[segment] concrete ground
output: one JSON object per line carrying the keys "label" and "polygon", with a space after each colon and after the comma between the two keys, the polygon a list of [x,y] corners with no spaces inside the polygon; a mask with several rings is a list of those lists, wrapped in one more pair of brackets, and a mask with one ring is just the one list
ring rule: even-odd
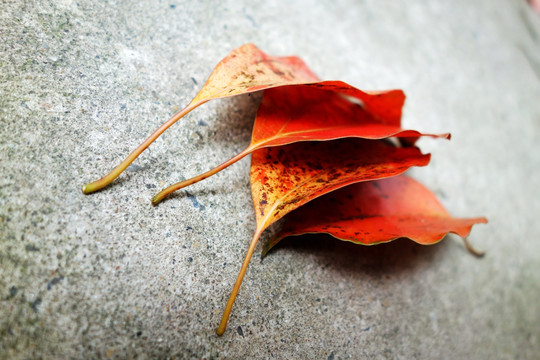
{"label": "concrete ground", "polygon": [[[22,359],[60,358],[303,359],[537,359],[540,352],[540,181],[540,17],[521,0],[445,1],[287,1],[245,2],[38,0],[3,0],[0,9],[0,358]],[[224,337],[214,334],[255,225],[249,186],[249,159],[244,159],[216,176],[194,186],[154,208],[148,200],[162,187],[199,173],[229,158],[247,145],[260,94],[210,102],[197,109],[165,133],[111,187],[94,195],[82,195],[80,186],[105,174],[173,113],[190,101],[218,61],[234,48],[251,41],[272,55],[300,55],[321,78],[342,80],[364,89],[402,88],[408,96],[403,119],[404,127],[431,132],[452,132],[452,141],[422,139],[419,145],[434,156],[429,167],[412,170],[411,175],[431,188],[454,216],[487,216],[489,224],[474,227],[469,241],[488,254],[480,260],[467,253],[458,237],[450,236],[435,246],[423,247],[404,240],[372,247],[357,246],[322,236],[286,240],[265,259],[253,258]]]}

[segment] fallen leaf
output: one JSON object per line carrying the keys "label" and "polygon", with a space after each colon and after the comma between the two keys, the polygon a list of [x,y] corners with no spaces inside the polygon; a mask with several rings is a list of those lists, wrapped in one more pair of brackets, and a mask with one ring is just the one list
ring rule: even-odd
{"label": "fallen leaf", "polygon": [[232,51],[229,55],[219,62],[200,91],[186,107],[174,115],[154,132],[119,165],[107,175],[101,179],[82,187],[82,193],[89,194],[104,188],[121,174],[139,155],[169,127],[192,110],[210,100],[248,93],[278,86],[315,82],[320,81],[311,71],[299,57],[276,57],[267,55],[252,44],[246,44]]}
{"label": "fallen leaf", "polygon": [[[87,194],[95,192],[107,186],[115,179],[147,148],[167,129],[192,110],[210,100],[244,94],[272,88],[297,85],[301,84],[312,87],[320,88],[350,96],[359,100],[365,110],[375,118],[390,126],[400,127],[401,110],[405,97],[401,90],[395,90],[379,92],[365,92],[357,89],[341,81],[320,81],[317,77],[300,58],[292,56],[286,57],[276,57],[267,55],[252,44],[246,44],[234,50],[222,60],[217,65],[200,91],[186,107],[174,115],[149,136],[145,141],[129,154],[127,158],[108,174],[99,180],[82,186],[82,193]],[[197,177],[171,186],[161,192],[154,197],[152,201],[155,205],[169,193],[206,178],[237,161],[257,148],[269,146],[259,142],[250,145],[247,149],[233,158],[208,172]],[[407,143],[412,143],[417,138],[413,138]]]}
{"label": "fallen leaf", "polygon": [[251,168],[251,188],[258,227],[265,228],[291,211],[319,196],[352,183],[394,176],[402,173],[412,166],[424,166],[429,163],[430,155],[421,153],[417,147],[400,148],[385,142],[351,138],[321,142],[303,142],[284,146],[261,149],[253,153]]}
{"label": "fallen leaf", "polygon": [[383,141],[349,138],[331,141],[296,143],[284,146],[263,148],[252,153],[251,174],[251,185],[257,225],[256,230],[227,304],[217,334],[224,334],[228,318],[257,242],[261,234],[267,227],[293,210],[322,195],[352,183],[394,176],[402,173],[412,166],[426,166],[431,156],[423,154],[415,147],[400,148]]}
{"label": "fallen leaf", "polygon": [[[105,177],[82,187],[83,193],[88,194],[99,190],[111,183],[156,139],[169,127],[193,109],[210,100],[265,90],[265,94],[256,118],[251,142],[244,151],[214,169],[196,177],[174,185],[159,193],[152,201],[154,205],[170,192],[206,178],[252,152],[251,181],[257,227],[226,307],[217,334],[223,334],[233,305],[257,242],[262,232],[270,225],[292,211],[297,210],[288,217],[293,218],[307,207],[295,210],[310,201],[315,204],[329,196],[319,197],[348,185],[367,181],[371,184],[394,184],[385,180],[371,181],[401,174],[410,167],[427,165],[429,158],[413,146],[420,135],[449,138],[448,134],[436,135],[401,129],[401,114],[405,96],[401,90],[365,92],[340,81],[320,81],[298,57],[275,57],[267,55],[250,43],[233,51],[218,64],[203,87],[190,103],[156,130],[119,165]],[[389,237],[410,237],[416,241],[429,243],[437,241],[450,231],[466,237],[472,225],[469,221],[485,222],[485,218],[465,219],[452,219],[443,209],[430,203],[430,197],[419,190],[403,197],[413,204],[404,205],[393,213],[383,214],[359,215],[354,219],[347,218],[327,219],[330,223],[321,225],[298,222],[290,231],[318,231],[334,229],[346,240],[364,242],[390,241]],[[336,222],[349,220],[357,222],[367,221],[366,229],[354,232],[352,227],[337,228]],[[387,230],[383,229],[384,239],[358,235],[364,232],[372,234],[377,225],[387,225]],[[412,215],[414,209],[425,208],[429,214],[419,226],[419,215]],[[398,186],[390,187],[388,192],[406,192],[414,187],[410,185],[401,190]],[[380,140],[396,136],[403,147],[393,146],[392,142]],[[401,228],[392,222],[400,223],[407,217],[411,218]],[[381,201],[376,209],[386,209]],[[379,197],[386,199],[382,192]]]}
{"label": "fallen leaf", "polygon": [[[234,157],[215,168],[197,176],[172,185],[155,195],[151,201],[154,205],[173,192],[207,178],[229,166],[254,151],[265,147],[285,145],[301,141],[317,141],[330,140],[348,137],[355,137],[367,139],[381,139],[389,137],[406,137],[410,146],[419,136],[427,136],[449,138],[449,134],[434,135],[421,133],[414,130],[404,130],[400,127],[401,111],[405,97],[402,91],[395,90],[367,93],[340,81],[327,81],[314,84],[281,87],[265,90],[254,124],[251,141],[247,148]],[[352,101],[342,94],[352,97],[357,101]]]}
{"label": "fallen leaf", "polygon": [[359,183],[348,186],[312,201],[309,205],[298,209],[288,215],[282,229],[266,245],[263,251],[263,256],[280,241],[286,237],[312,233],[327,233],[338,239],[365,245],[372,245],[390,241],[400,238],[408,238],[420,244],[426,245],[433,244],[443,239],[446,234],[454,233],[464,238],[468,236],[474,223],[488,223],[485,217],[467,218],[453,218],[444,208],[432,192],[415,180],[405,175],[401,175],[391,178]]}
{"label": "fallen leaf", "polygon": [[[393,90],[367,93],[340,81],[328,81],[320,83],[271,89],[265,91],[254,125],[250,148],[257,149],[262,147],[284,145],[300,141],[325,140],[330,140],[348,137],[355,137],[367,139],[382,139],[390,137],[404,137],[413,138],[423,136],[449,138],[450,134],[424,134],[414,130],[405,130],[401,128],[401,114],[405,96],[401,90]],[[353,98],[352,102],[343,93]]]}

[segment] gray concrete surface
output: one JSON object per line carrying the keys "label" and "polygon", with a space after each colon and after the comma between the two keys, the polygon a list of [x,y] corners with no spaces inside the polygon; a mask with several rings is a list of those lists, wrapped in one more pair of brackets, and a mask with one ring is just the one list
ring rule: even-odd
{"label": "gray concrete surface", "polygon": [[[540,193],[540,17],[519,0],[447,1],[284,1],[250,2],[3,0],[0,9],[0,358],[31,359],[37,358],[336,359],[536,359],[540,353]],[[474,228],[469,240],[488,255],[480,260],[468,255],[459,238],[450,236],[436,246],[424,247],[403,241],[367,248],[320,236],[286,241],[262,261],[257,256],[251,263],[224,337],[214,333],[255,225],[248,182],[249,160],[245,159],[222,173],[153,208],[148,201],[159,188],[199,173],[231,156],[246,146],[260,94],[212,102],[194,111],[149,148],[111,188],[85,197],[79,186],[105,174],[169,116],[191,100],[216,63],[232,49],[251,41],[271,55],[300,55],[322,79],[339,79],[364,89],[403,88],[408,96],[403,121],[406,127],[433,132],[451,131],[452,141],[422,139],[420,147],[433,154],[431,165],[410,173],[434,190],[451,213],[457,216],[486,216],[491,223]]]}

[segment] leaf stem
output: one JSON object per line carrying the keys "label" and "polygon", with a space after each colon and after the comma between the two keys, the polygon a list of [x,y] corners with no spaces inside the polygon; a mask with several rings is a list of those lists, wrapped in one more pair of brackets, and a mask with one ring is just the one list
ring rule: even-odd
{"label": "leaf stem", "polygon": [[485,252],[482,252],[475,249],[470,243],[466,237],[464,237],[463,239],[462,237],[465,246],[468,251],[473,255],[479,258],[483,257],[485,254]]}
{"label": "leaf stem", "polygon": [[89,194],[100,190],[108,185],[113,181],[153,142],[166,130],[177,121],[195,108],[202,104],[204,101],[195,104],[191,103],[186,107],[175,114],[155,131],[141,144],[129,154],[127,158],[108,174],[99,180],[93,182],[82,186],[82,192],[85,194]]}
{"label": "leaf stem", "polygon": [[155,206],[165,198],[173,192],[198,182],[203,180],[213,175],[226,168],[234,163],[238,161],[253,151],[254,147],[250,145],[244,150],[232,158],[228,160],[216,167],[204,173],[189,179],[179,182],[168,187],[162,190],[153,197],[151,201],[154,206]]}
{"label": "leaf stem", "polygon": [[216,331],[217,335],[222,336],[226,329],[227,323],[234,303],[242,282],[251,258],[252,256],[258,240],[265,228],[264,226],[258,226],[252,239],[246,255],[239,273],[230,296],[227,303],[219,326]]}

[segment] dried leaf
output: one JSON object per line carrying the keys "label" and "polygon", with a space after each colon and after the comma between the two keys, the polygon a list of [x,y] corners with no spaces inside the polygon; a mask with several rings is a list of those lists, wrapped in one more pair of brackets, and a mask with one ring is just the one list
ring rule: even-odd
{"label": "dried leaf", "polygon": [[[326,81],[321,83],[275,88],[266,90],[256,116],[251,141],[246,149],[228,161],[205,173],[170,186],[159,193],[152,199],[154,205],[173,192],[213,175],[252,152],[265,147],[284,145],[302,141],[318,141],[352,137],[371,139],[381,139],[389,137],[403,137],[409,139],[409,146],[421,135],[449,138],[449,134],[434,135],[421,133],[414,130],[403,130],[400,126],[401,111],[405,97],[402,91],[395,90],[367,93],[340,81]],[[352,101],[342,94],[352,97],[357,101]]]}
{"label": "dried leaf", "polygon": [[[395,90],[379,92],[364,92],[340,81],[320,81],[299,57],[276,57],[267,55],[252,44],[246,44],[234,50],[217,65],[202,88],[189,105],[177,113],[155,131],[120,164],[106,176],[82,187],[83,193],[89,194],[104,188],[120,175],[127,167],[167,129],[186,114],[209,100],[233,96],[278,87],[300,85],[327,90],[354,98],[362,105],[362,112],[367,113],[374,119],[395,129],[388,129],[387,133],[401,132],[400,126],[401,110],[405,97],[401,90]],[[217,167],[197,177],[172,185],[155,196],[152,200],[154,205],[170,193],[181,188],[206,178],[237,161],[258,148],[297,141],[291,137],[265,138],[256,135],[254,141],[241,153]],[[336,106],[344,106],[346,113],[351,105],[344,97],[333,94],[333,99],[328,99],[326,109]],[[342,128],[342,133],[334,134],[318,139],[323,140],[348,136],[363,136],[354,133],[353,128],[350,135]],[[415,132],[399,134],[401,136],[410,136],[408,143],[413,143],[420,134]],[[380,128],[378,132],[374,132],[371,136],[383,137],[383,132]],[[313,134],[310,140],[317,140],[317,136]],[[259,132],[260,125],[255,128]],[[365,136],[370,139],[370,133]],[[441,136],[448,137],[447,133]]]}
{"label": "dried leaf", "polygon": [[212,99],[222,98],[261,90],[272,87],[320,81],[311,71],[299,57],[275,57],[267,55],[252,44],[246,44],[234,50],[226,57],[220,61],[202,88],[189,105],[174,115],[152,134],[119,165],[107,175],[101,179],[82,187],[83,193],[90,194],[103,188],[112,182],[117,177],[154,141],[167,129],[177,121],[195,108]]}
{"label": "dried leaf", "polygon": [[[368,139],[381,139],[389,137],[418,137],[423,135],[448,138],[449,134],[436,135],[424,134],[414,130],[404,130],[400,127],[401,111],[404,99],[403,91],[397,90],[384,91],[369,94],[342,82],[333,81],[309,85],[270,89],[265,91],[263,99],[260,105],[254,125],[250,148],[257,149],[262,147],[284,145],[299,141],[328,140],[350,137],[356,137]],[[342,95],[344,93],[357,99],[360,103],[352,101]]]}
{"label": "dried leaf", "polygon": [[267,243],[263,252],[263,256],[274,246],[285,237],[313,233],[327,233],[339,239],[365,245],[371,245],[391,241],[398,238],[408,238],[418,243],[426,245],[433,244],[443,239],[445,235],[451,232],[465,238],[470,232],[473,224],[486,223],[486,218],[453,218],[443,207],[432,192],[415,180],[404,175],[391,178],[359,183],[345,187],[315,200],[307,206],[298,209],[287,216],[282,230]]}
{"label": "dried leaf", "polygon": [[424,166],[428,164],[431,155],[423,155],[417,147],[399,148],[385,142],[351,138],[333,141],[319,142],[305,142],[258,150],[252,155],[251,174],[251,189],[258,227],[265,228],[291,211],[319,196],[352,183],[394,176],[402,173],[412,166]]}
{"label": "dried leaf", "polygon": [[[212,170],[194,178],[174,185],[159,193],[152,201],[154,205],[170,192],[206,178],[252,152],[251,181],[257,227],[217,331],[221,335],[224,331],[235,299],[260,235],[268,226],[292,211],[316,198],[350,184],[369,181],[364,185],[353,185],[334,193],[345,193],[346,201],[338,197],[327,195],[311,203],[316,205],[312,210],[303,207],[287,217],[293,220],[305,211],[315,212],[324,210],[323,201],[338,201],[344,208],[340,216],[333,218],[320,215],[317,219],[328,223],[313,223],[297,221],[286,229],[272,242],[271,246],[288,234],[315,231],[326,231],[342,239],[369,244],[406,236],[422,243],[431,243],[439,240],[448,232],[455,232],[466,237],[474,223],[486,222],[485,218],[465,219],[452,219],[426,189],[420,188],[405,177],[395,178],[401,180],[373,180],[399,175],[412,166],[425,166],[429,161],[429,155],[424,155],[412,145],[422,135],[450,138],[448,134],[436,135],[401,129],[401,114],[405,96],[401,90],[374,92],[364,92],[340,81],[320,81],[298,57],[270,57],[253,45],[249,44],[234,50],[218,64],[203,87],[187,107],[176,114],[160,127],[107,176],[82,188],[84,194],[91,193],[105,187],[117,177],[156,139],[170,126],[198,106],[212,99],[227,97],[262,90],[266,92],[256,118],[251,142],[243,152]],[[371,198],[381,200],[366,213],[367,205],[357,206]],[[404,147],[394,147],[391,142],[378,140],[396,136]],[[353,194],[344,191],[361,188],[361,201]],[[357,217],[345,217],[355,212],[346,207],[356,206]],[[360,223],[363,227],[361,231],[352,231]],[[392,192],[394,199],[386,198]],[[417,215],[416,210],[427,211]]]}
{"label": "dried leaf", "polygon": [[201,90],[192,101],[189,106],[213,99],[243,94],[279,86],[316,82],[320,81],[317,77],[299,57],[279,57],[269,56],[252,44],[246,44],[234,50],[217,65]]}
{"label": "dried leaf", "polygon": [[252,156],[251,173],[251,188],[256,217],[257,227],[234,287],[225,309],[222,320],[217,332],[221,335],[225,330],[228,318],[257,242],[264,229],[288,213],[315,198],[352,183],[394,176],[402,173],[412,166],[426,166],[431,156],[422,154],[418,149],[413,147],[405,148],[395,147],[383,141],[347,138],[339,140],[320,142],[302,142],[283,146],[266,148],[255,151]]}

